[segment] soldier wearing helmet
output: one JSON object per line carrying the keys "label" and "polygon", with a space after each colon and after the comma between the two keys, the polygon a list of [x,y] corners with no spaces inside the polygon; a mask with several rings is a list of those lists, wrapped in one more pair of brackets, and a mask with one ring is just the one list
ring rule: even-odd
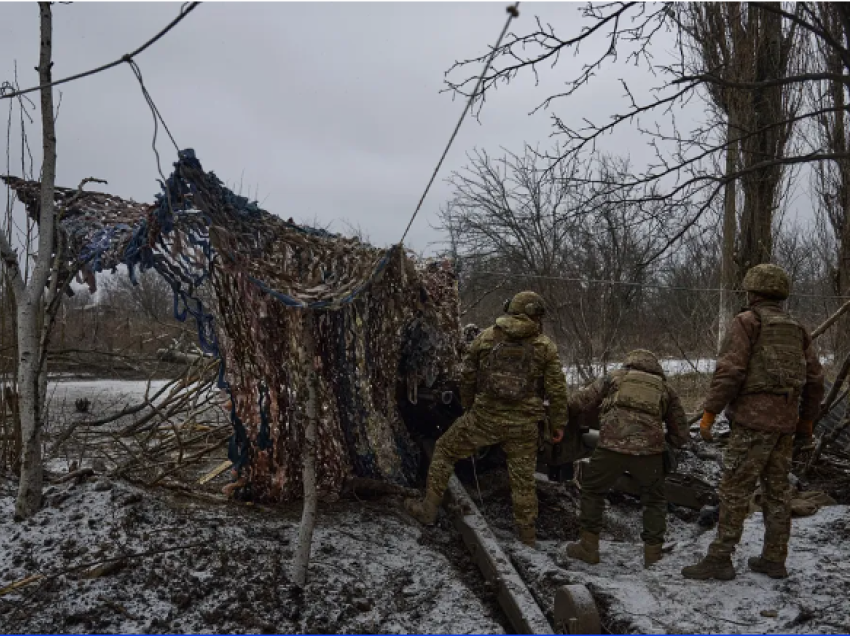
{"label": "soldier wearing helmet", "polygon": [[545,420],[544,398],[549,400],[549,435],[561,439],[568,415],[567,388],[556,345],[541,332],[541,323],[545,310],[542,298],[532,291],[522,291],[505,303],[503,315],[472,341],[464,362],[460,386],[460,399],[465,412],[437,442],[429,470],[424,500],[407,499],[404,504],[409,513],[424,525],[433,524],[456,462],[473,454],[478,448],[500,444],[506,453],[515,519],[521,541],[531,546],[535,546],[535,526],[538,510],[534,473],[538,451],[539,422]]}
{"label": "soldier wearing helmet", "polygon": [[600,563],[599,536],[602,525],[606,494],[623,473],[628,472],[640,484],[643,519],[644,564],[646,568],[661,559],[666,526],[665,469],[664,463],[665,441],[678,449],[689,441],[686,415],[677,394],[667,383],[663,370],[655,355],[647,350],[639,349],[628,353],[622,367],[599,379],[570,397],[570,410],[585,411],[599,408],[601,414],[599,441],[582,482],[579,541],[565,546],[565,555],[592,564]]}
{"label": "soldier wearing helmet", "polygon": [[808,331],[785,311],[781,303],[790,295],[791,281],[783,268],[770,264],[761,264],[749,269],[742,284],[748,295],[748,306],[732,320],[720,352],[700,423],[701,437],[711,442],[711,428],[717,413],[724,410],[730,421],[731,433],[724,459],[724,472],[719,489],[720,513],[717,535],[703,560],[682,570],[685,578],[731,580],[736,574],[730,557],[740,540],[750,498],[761,480],[765,532],[761,557],[750,557],[748,564],[751,570],[776,578],[787,577],[785,564],[791,525],[789,474],[795,434],[809,439],[824,391],[823,372]]}

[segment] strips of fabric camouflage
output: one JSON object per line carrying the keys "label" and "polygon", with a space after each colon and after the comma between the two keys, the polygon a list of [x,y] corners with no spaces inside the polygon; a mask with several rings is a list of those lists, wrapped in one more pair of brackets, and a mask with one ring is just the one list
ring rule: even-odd
{"label": "strips of fabric camouflage", "polygon": [[[287,222],[226,189],[214,174],[204,172],[192,151],[183,151],[155,206],[143,206],[98,193],[86,193],[87,206],[63,215],[63,223],[75,223],[73,250],[95,272],[125,262],[131,275],[152,267],[168,281],[175,293],[175,316],[184,320],[191,315],[197,323],[202,349],[222,359],[220,384],[231,395],[234,432],[228,453],[236,469],[247,478],[249,495],[256,500],[281,501],[300,497],[304,425],[302,414],[309,362],[303,349],[304,309],[320,311],[313,340],[318,343],[320,412],[318,456],[321,494],[334,495],[349,474],[408,484],[415,473],[419,455],[400,417],[396,399],[407,389],[398,378],[428,386],[455,373],[460,351],[457,287],[453,271],[444,263],[416,261],[402,249],[382,250],[351,239]],[[198,288],[211,282],[217,302],[207,308],[198,297]]]}

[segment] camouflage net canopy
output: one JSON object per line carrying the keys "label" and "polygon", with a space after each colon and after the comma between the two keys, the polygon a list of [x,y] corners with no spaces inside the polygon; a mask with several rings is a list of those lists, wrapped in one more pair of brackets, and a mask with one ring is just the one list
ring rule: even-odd
{"label": "camouflage net canopy", "polygon": [[[418,471],[419,453],[398,411],[398,397],[415,386],[432,386],[456,376],[461,350],[458,291],[454,273],[447,262],[418,261],[400,246],[385,250],[320,230],[302,227],[269,213],[227,189],[213,173],[204,171],[192,150],[184,150],[155,205],[139,204],[101,193],[57,189],[56,200],[70,265],[82,263],[82,276],[93,290],[94,273],[125,263],[134,281],[137,270],[156,269],[174,289],[175,317],[184,321],[190,314],[197,323],[201,349],[222,360],[219,386],[231,395],[233,432],[228,455],[246,485],[242,494],[258,501],[276,502],[301,498],[307,385],[312,363],[318,368],[318,416],[317,471],[320,495],[336,495],[350,474],[409,486]],[[39,183],[5,177],[33,217],[38,217]],[[305,347],[306,312],[311,312],[317,360],[311,361]],[[197,290],[206,283],[212,285],[216,298],[213,308],[202,304]]]}

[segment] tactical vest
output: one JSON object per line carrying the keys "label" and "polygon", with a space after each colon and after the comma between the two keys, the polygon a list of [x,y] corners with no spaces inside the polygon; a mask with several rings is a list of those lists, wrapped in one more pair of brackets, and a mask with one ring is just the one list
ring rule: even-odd
{"label": "tactical vest", "polygon": [[536,393],[536,383],[533,374],[534,348],[532,339],[520,341],[509,341],[497,335],[495,343],[486,358],[482,367],[484,378],[484,391],[494,397],[506,401],[519,401],[532,396]]}
{"label": "tactical vest", "polygon": [[663,402],[665,394],[664,379],[657,375],[634,369],[628,369],[627,373],[622,376],[616,389],[610,396],[603,407],[606,412],[616,408],[620,408],[645,414],[657,419],[660,421],[664,414],[664,407]]}
{"label": "tactical vest", "polygon": [[759,335],[752,348],[752,352],[747,370],[747,376],[740,394],[764,393],[786,395],[799,395],[806,380],[806,364],[804,348],[804,331],[802,326],[781,309],[768,307],[754,307],[750,309],[759,317],[761,324]]}

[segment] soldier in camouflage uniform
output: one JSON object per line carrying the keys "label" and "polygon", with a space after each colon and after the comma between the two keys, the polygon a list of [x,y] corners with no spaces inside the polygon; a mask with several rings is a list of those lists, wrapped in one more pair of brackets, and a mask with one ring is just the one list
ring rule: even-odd
{"label": "soldier in camouflage uniform", "polygon": [[735,317],[728,329],[705,404],[699,431],[705,440],[711,441],[711,427],[717,414],[725,409],[731,425],[731,434],[724,458],[724,472],[719,489],[720,503],[718,531],[703,561],[681,570],[685,578],[731,580],[736,575],[731,556],[740,540],[749,502],[759,480],[762,486],[765,533],[762,556],[749,558],[748,564],[751,570],[779,579],[788,576],[785,564],[791,524],[791,488],[789,478],[795,432],[809,438],[824,391],[824,376],[808,331],[782,309],[781,302],[790,294],[790,278],[779,266],[762,264],[749,269],[742,284],[748,293],[749,306]]}
{"label": "soldier in camouflage uniform", "polygon": [[566,555],[591,564],[599,564],[599,537],[604,513],[605,495],[624,472],[630,473],[640,485],[643,516],[644,563],[646,567],[661,559],[663,542],[666,530],[666,509],[664,464],[665,438],[674,447],[681,447],[689,441],[686,415],[677,394],[667,383],[662,369],[655,355],[645,350],[634,350],[627,355],[622,369],[614,371],[573,395],[570,400],[570,408],[581,412],[593,408],[601,409],[599,442],[582,482],[579,542],[566,545]]}
{"label": "soldier in camouflage uniform", "polygon": [[538,507],[534,475],[538,446],[538,423],[546,418],[544,397],[549,400],[549,434],[561,436],[568,417],[567,388],[556,345],[540,331],[544,312],[543,301],[537,293],[525,291],[517,294],[505,307],[506,313],[498,318],[495,325],[482,332],[472,343],[464,363],[460,385],[461,402],[465,412],[437,442],[428,474],[426,494],[423,501],[411,499],[405,501],[405,507],[414,518],[427,525],[433,524],[456,462],[471,455],[481,447],[500,444],[506,453],[515,517],[520,538],[526,544],[535,546],[535,529]]}

